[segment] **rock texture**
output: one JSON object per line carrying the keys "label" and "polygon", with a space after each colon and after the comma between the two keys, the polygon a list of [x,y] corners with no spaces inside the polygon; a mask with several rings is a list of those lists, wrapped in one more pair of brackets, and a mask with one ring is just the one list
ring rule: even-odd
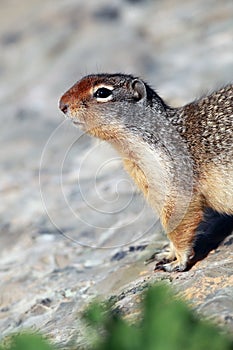
{"label": "rock texture", "polygon": [[[153,273],[153,264],[144,265],[144,260],[166,243],[158,222],[123,170],[118,155],[107,146],[88,137],[65,121],[57,107],[59,97],[66,89],[83,75],[93,72],[113,72],[120,71],[139,75],[150,82],[170,104],[177,105],[188,102],[203,93],[226,83],[232,79],[233,63],[233,4],[231,0],[220,2],[216,0],[162,1],[105,1],[49,0],[45,2],[22,0],[19,6],[16,0],[3,1],[0,14],[0,68],[1,138],[0,161],[1,175],[0,190],[1,194],[0,211],[0,332],[2,337],[12,332],[27,328],[39,329],[62,348],[82,342],[82,332],[79,326],[79,313],[94,296],[109,297],[115,294],[116,304],[129,319],[137,313],[138,297],[149,281],[166,280],[202,315],[206,316],[233,332],[233,256],[232,252],[233,236],[229,235],[232,228],[232,218],[211,218],[218,221],[218,232],[210,225],[203,228],[208,240],[200,238],[198,251],[206,258],[195,265],[190,271],[181,274]],[[219,247],[219,236],[226,238]]]}

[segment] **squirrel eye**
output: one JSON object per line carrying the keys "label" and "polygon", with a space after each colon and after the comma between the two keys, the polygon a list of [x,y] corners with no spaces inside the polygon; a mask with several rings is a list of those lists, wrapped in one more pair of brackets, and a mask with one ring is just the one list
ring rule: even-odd
{"label": "squirrel eye", "polygon": [[98,99],[107,99],[107,97],[109,101],[109,97],[112,95],[112,91],[110,89],[103,87],[95,91],[94,96],[95,97]]}

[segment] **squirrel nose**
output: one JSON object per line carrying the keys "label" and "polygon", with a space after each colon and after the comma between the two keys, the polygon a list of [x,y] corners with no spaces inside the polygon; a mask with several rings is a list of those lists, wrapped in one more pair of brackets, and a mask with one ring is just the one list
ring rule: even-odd
{"label": "squirrel nose", "polygon": [[69,106],[68,104],[63,102],[64,101],[60,100],[59,107],[64,114],[66,114],[68,110]]}

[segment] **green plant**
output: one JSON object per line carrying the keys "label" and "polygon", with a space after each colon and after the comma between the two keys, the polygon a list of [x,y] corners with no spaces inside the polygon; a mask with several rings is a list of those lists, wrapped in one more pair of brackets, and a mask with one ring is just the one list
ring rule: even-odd
{"label": "green plant", "polygon": [[39,334],[33,333],[28,332],[27,334],[26,332],[24,333],[15,334],[11,336],[6,338],[4,342],[4,345],[0,346],[0,350],[54,350],[54,348],[44,339]]}
{"label": "green plant", "polygon": [[[233,350],[233,342],[225,335],[221,334],[217,328],[205,321],[200,320],[186,304],[174,297],[166,285],[158,285],[149,288],[144,295],[141,320],[132,325],[123,319],[119,312],[113,312],[110,305],[96,302],[91,304],[86,310],[84,314],[84,319],[87,325],[87,336],[90,350],[178,350],[182,349],[189,350]],[[56,350],[51,345],[38,334],[24,333],[7,338],[4,346],[0,346],[0,350]]]}
{"label": "green plant", "polygon": [[204,350],[208,349],[215,350],[233,350],[233,342],[228,339],[228,337],[221,334],[216,327],[205,321],[200,321],[184,302],[175,298],[167,287],[163,285],[159,285],[149,288],[145,295],[142,313],[142,321],[130,326],[119,314],[115,314],[97,304],[91,305],[85,314],[85,318],[90,328],[90,332],[94,332],[97,336],[92,349],[99,350],[142,350],[178,350],[182,349],[195,350]]}

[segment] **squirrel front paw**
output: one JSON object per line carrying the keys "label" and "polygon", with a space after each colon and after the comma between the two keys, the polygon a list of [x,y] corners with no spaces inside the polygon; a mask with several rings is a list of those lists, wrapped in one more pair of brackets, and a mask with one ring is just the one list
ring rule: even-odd
{"label": "squirrel front paw", "polygon": [[146,259],[145,264],[148,264],[152,262],[156,261],[159,262],[155,265],[160,264],[160,265],[163,264],[168,263],[174,261],[176,258],[175,251],[173,247],[173,245],[170,241],[170,245],[166,244],[163,249],[162,252],[155,252],[150,258]]}
{"label": "squirrel front paw", "polygon": [[190,254],[186,251],[181,253],[174,249],[173,245],[171,243],[170,247],[170,251],[166,252],[156,255],[156,258],[159,258],[159,260],[156,264],[154,270],[154,271],[161,270],[169,272],[181,272],[187,270],[189,263],[190,260],[193,256],[193,250]]}
{"label": "squirrel front paw", "polygon": [[161,271],[172,272],[182,272],[186,270],[188,265],[186,261],[186,263],[181,263],[177,260],[169,262],[165,261],[166,260],[161,260],[155,265],[154,270],[154,271],[163,270]]}

